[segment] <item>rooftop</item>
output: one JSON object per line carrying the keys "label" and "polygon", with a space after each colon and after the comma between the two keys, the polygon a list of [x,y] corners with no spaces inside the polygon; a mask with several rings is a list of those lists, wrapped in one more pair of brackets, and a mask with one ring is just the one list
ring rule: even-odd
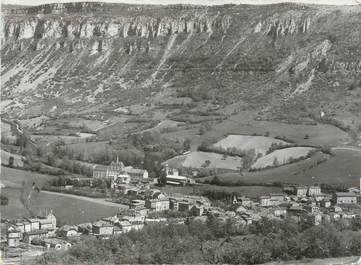
{"label": "rooftop", "polygon": [[337,197],[356,197],[357,195],[355,193],[345,192],[337,192],[335,193]]}
{"label": "rooftop", "polygon": [[165,178],[175,180],[187,180],[188,178],[189,177],[181,176],[169,175]]}
{"label": "rooftop", "polygon": [[27,232],[24,234],[30,235],[34,235],[47,234],[48,232],[48,231],[44,229],[45,230],[36,230],[28,232]]}

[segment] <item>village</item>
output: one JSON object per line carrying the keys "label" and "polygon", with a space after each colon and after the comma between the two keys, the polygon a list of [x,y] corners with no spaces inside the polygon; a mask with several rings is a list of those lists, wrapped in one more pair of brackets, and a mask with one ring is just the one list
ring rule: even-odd
{"label": "village", "polygon": [[[204,196],[188,195],[177,193],[168,194],[156,188],[154,179],[149,178],[148,171],[125,166],[118,158],[108,166],[101,167],[93,166],[93,177],[89,184],[91,186],[92,182],[100,179],[110,181],[111,190],[120,197],[128,199],[121,202],[128,207],[119,210],[118,214],[89,222],[72,225],[67,224],[60,226],[57,222],[56,213],[50,210],[39,216],[14,220],[1,219],[2,234],[1,243],[5,257],[21,255],[25,250],[34,249],[41,252],[64,250],[68,249],[82,237],[93,237],[105,239],[134,230],[141,230],[145,225],[158,224],[164,225],[175,224],[183,224],[191,219],[206,223],[208,216],[215,216],[221,223],[230,220],[240,227],[247,226],[264,218],[280,220],[290,218],[299,223],[304,222],[316,226],[326,222],[336,221],[342,219],[347,221],[357,217],[361,217],[361,199],[360,188],[349,188],[348,192],[342,192],[326,193],[318,186],[283,185],[283,193],[273,193],[255,198],[233,195],[229,203],[222,207],[216,205],[208,198]],[[165,175],[166,185],[174,185],[178,186],[197,185],[194,178],[180,175],[178,170],[165,165]],[[66,185],[62,188],[67,190],[71,189],[73,185]]]}

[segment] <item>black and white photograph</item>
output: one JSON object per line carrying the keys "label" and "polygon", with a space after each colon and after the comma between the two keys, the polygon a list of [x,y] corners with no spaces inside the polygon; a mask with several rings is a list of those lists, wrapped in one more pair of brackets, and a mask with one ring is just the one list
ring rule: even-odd
{"label": "black and white photograph", "polygon": [[1,0],[1,88],[0,111],[1,122],[0,217],[0,265],[6,265],[228,264],[233,265],[361,265],[361,0],[48,0]]}

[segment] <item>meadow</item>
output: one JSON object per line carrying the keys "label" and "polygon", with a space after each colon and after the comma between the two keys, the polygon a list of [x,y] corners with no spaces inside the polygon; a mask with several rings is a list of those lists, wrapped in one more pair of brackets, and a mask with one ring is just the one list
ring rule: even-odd
{"label": "meadow", "polygon": [[28,184],[34,182],[39,186],[43,185],[46,181],[50,179],[55,178],[54,176],[48,175],[17,169],[1,166],[1,182],[7,187],[11,187],[18,188],[23,186],[23,182]]}
{"label": "meadow", "polygon": [[286,164],[290,162],[289,159],[298,159],[307,156],[309,152],[315,150],[314,148],[308,147],[289,147],[291,148],[287,148],[276,150],[271,153],[259,158],[251,167],[253,169],[263,169],[268,167],[277,166],[281,166]]}
{"label": "meadow", "polygon": [[292,124],[275,121],[258,121],[254,119],[254,113],[248,111],[244,111],[232,116],[228,119],[221,122],[213,126],[212,130],[207,135],[214,137],[218,137],[226,133],[231,134],[231,133],[247,135],[257,134],[258,135],[265,135],[266,133],[273,137],[280,137],[296,143],[300,145],[306,145],[317,146],[328,145],[333,146],[342,144],[349,140],[347,133],[334,126],[323,124],[310,125],[304,124]]}
{"label": "meadow", "polygon": [[[227,173],[219,175],[219,179],[225,182],[235,182],[242,181],[248,183],[271,183],[276,182],[302,184],[305,185],[321,184],[322,183],[337,186],[359,186],[359,182],[361,177],[361,152],[348,150],[333,150],[333,157],[317,151],[312,157],[295,163],[285,165],[281,167],[271,168],[253,172],[244,172],[243,174],[235,173]],[[200,180],[212,179],[212,177],[208,177],[207,178],[203,178]]]}
{"label": "meadow", "polygon": [[238,150],[249,150],[254,149],[256,153],[260,153],[264,156],[273,143],[282,146],[287,146],[288,144],[287,142],[270,137],[260,136],[237,135],[228,135],[227,137],[212,145],[215,147],[220,147],[224,149],[231,148],[235,148]]}
{"label": "meadow", "polygon": [[[30,209],[36,214],[52,209],[57,218],[60,225],[69,224],[76,224],[93,221],[109,216],[113,216],[119,211],[119,207],[104,205],[74,198],[69,198],[59,195],[39,193],[34,191],[32,194],[30,202]],[[32,215],[24,206],[20,201],[21,195],[21,189],[7,188],[2,189],[2,193],[9,198],[9,204],[6,206],[0,206],[2,218],[13,219],[26,217],[30,217]]]}
{"label": "meadow", "polygon": [[16,167],[23,167],[24,163],[23,162],[24,157],[21,156],[16,154],[13,154],[3,150],[1,150],[1,163],[7,165],[11,156],[14,158],[14,164],[12,164]]}
{"label": "meadow", "polygon": [[[242,166],[242,160],[240,157],[232,156],[222,156],[224,155],[208,152],[190,152],[189,154],[177,156],[164,162],[164,164],[167,164],[172,167],[177,167],[177,168],[181,167],[196,168],[214,168],[234,170],[239,170]],[[209,161],[209,163],[206,167],[206,161]]]}
{"label": "meadow", "polygon": [[256,116],[254,112],[250,111],[243,111],[237,114],[232,115],[227,119],[212,124],[212,129],[207,131],[204,135],[199,135],[199,132],[197,128],[187,129],[179,128],[179,131],[163,134],[168,137],[183,139],[187,138],[191,139],[192,150],[196,150],[201,143],[206,140],[211,140],[215,142],[219,141],[231,134],[236,135],[257,135],[261,136],[266,134],[272,137],[278,137],[288,141],[293,142],[299,145],[312,146],[322,146],[324,145],[335,146],[343,144],[350,140],[347,133],[332,125],[318,123],[314,125],[306,124],[292,124],[275,121],[264,121],[255,119]]}

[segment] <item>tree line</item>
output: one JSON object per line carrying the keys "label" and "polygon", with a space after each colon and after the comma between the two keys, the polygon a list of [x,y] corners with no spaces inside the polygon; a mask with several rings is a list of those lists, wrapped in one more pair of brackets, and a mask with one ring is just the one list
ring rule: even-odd
{"label": "tree line", "polygon": [[357,255],[361,254],[361,218],[356,218],[348,223],[343,220],[338,222],[328,223],[316,226],[306,223],[299,224],[291,220],[277,220],[263,219],[248,226],[238,226],[232,218],[224,222],[210,215],[205,222],[194,220],[188,221],[184,224],[176,224],[164,225],[156,224],[146,226],[143,230],[131,232],[112,237],[108,240],[102,240],[91,237],[82,240],[68,251],[61,253],[50,252],[37,259],[37,264],[176,264],[183,263],[222,264],[257,264],[279,260],[299,260],[307,258],[325,258]]}

